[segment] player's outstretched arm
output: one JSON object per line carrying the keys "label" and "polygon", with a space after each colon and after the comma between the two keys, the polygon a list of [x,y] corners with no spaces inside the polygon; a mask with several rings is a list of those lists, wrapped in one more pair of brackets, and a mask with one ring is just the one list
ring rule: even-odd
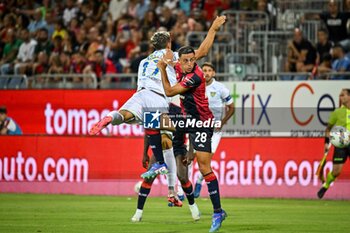
{"label": "player's outstretched arm", "polygon": [[207,56],[208,53],[213,44],[215,37],[216,33],[225,22],[226,20],[226,16],[218,16],[214,21],[210,28],[206,37],[198,49],[198,50],[195,51],[196,58],[197,60]]}

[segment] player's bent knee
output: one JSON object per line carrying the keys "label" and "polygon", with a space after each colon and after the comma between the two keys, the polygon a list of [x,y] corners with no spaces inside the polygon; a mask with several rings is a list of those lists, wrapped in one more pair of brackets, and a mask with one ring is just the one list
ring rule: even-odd
{"label": "player's bent knee", "polygon": [[185,175],[187,174],[177,173],[178,180],[180,181],[181,185],[182,185],[186,184],[189,180],[187,176]]}
{"label": "player's bent knee", "polygon": [[172,148],[172,140],[170,139],[168,134],[166,134],[162,133],[162,149],[164,150]]}

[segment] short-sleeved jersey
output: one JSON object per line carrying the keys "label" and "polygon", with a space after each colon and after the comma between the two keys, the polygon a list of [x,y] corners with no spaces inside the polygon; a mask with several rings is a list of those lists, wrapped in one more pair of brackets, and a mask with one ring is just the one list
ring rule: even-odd
{"label": "short-sleeved jersey", "polygon": [[329,119],[328,123],[331,125],[337,126],[341,126],[346,128],[346,129],[350,131],[350,109],[349,109],[344,106],[338,108],[331,113]]}
{"label": "short-sleeved jersey", "polygon": [[7,128],[7,134],[10,135],[21,135],[22,133],[22,131],[18,124],[11,118],[9,117],[7,117],[4,122],[3,127],[6,128]]}
{"label": "short-sleeved jersey", "polygon": [[[141,61],[139,65],[138,74],[138,84],[137,82],[138,87],[137,89],[139,90],[143,88],[165,95],[164,89],[162,84],[161,75],[158,67],[157,66],[158,61],[163,58],[166,51],[165,48],[161,50],[157,50]],[[166,70],[171,87],[176,84],[176,80],[175,71],[172,66],[167,66]],[[177,53],[174,53],[173,61],[177,61]]]}
{"label": "short-sleeved jersey", "polygon": [[196,63],[191,73],[186,74],[182,72],[182,68],[179,62],[174,66],[176,73],[176,78],[178,83],[182,86],[189,89],[185,92],[180,95],[181,105],[182,110],[185,115],[190,115],[192,118],[204,121],[208,120],[213,118],[213,115],[209,107],[208,99],[206,95],[205,79],[202,70]]}
{"label": "short-sleeved jersey", "polygon": [[228,89],[221,83],[217,82],[214,78],[213,81],[210,85],[206,85],[206,94],[208,98],[209,102],[209,107],[212,112],[216,120],[221,120],[223,115],[224,105],[229,105],[234,102],[233,101]]}

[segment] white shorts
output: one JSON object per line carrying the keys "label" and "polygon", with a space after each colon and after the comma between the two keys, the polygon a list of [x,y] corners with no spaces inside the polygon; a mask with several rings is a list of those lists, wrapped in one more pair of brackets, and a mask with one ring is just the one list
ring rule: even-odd
{"label": "white shorts", "polygon": [[161,96],[161,95],[154,92],[146,89],[142,89],[134,94],[119,110],[125,110],[131,112],[135,117],[135,121],[139,123],[143,123],[144,112],[154,112],[158,110],[162,113],[168,113],[168,104],[165,98]]}
{"label": "white shorts", "polygon": [[214,132],[212,137],[211,148],[213,154],[215,153],[218,146],[220,142],[222,136],[222,132],[220,131],[214,131]]}

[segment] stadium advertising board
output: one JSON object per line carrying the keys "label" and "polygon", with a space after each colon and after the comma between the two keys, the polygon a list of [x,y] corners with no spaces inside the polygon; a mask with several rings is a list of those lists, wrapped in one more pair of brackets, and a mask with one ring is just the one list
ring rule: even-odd
{"label": "stadium advertising board", "polygon": [[[92,124],[113,110],[121,107],[132,95],[136,91],[132,90],[30,90],[12,91],[1,91],[1,96],[0,105],[6,105],[8,110],[8,115],[14,119],[20,126],[25,134],[73,135],[86,135]],[[138,125],[132,125],[124,124],[117,126],[109,126],[107,129],[102,131],[102,135],[125,136],[143,136],[143,128]]]}
{"label": "stadium advertising board", "polygon": [[295,81],[275,82],[264,81],[266,82],[224,82],[225,86],[229,89],[232,95],[236,108],[235,114],[225,127],[225,136],[269,136],[318,137],[323,136],[330,112],[339,106],[339,94],[342,88],[347,88],[349,85],[348,81],[315,81],[299,82]]}
{"label": "stadium advertising board", "polygon": [[[140,175],[144,170],[141,164],[143,145],[143,139],[138,137],[129,138],[111,137],[46,136],[1,136],[0,141],[0,192],[65,193],[86,194],[135,195],[134,186],[140,179]],[[315,174],[319,161],[323,154],[323,139],[317,138],[223,138],[212,162],[213,169],[217,175],[220,186],[222,197],[271,197],[294,198],[316,198],[316,193],[321,185]],[[325,198],[342,199],[350,199],[350,167],[345,165],[342,174],[326,194]],[[157,196],[166,195],[167,191],[165,176],[160,176],[154,183],[151,194]],[[198,165],[194,164],[192,178],[198,174]],[[328,172],[333,163],[328,161],[324,172]],[[203,185],[202,195],[208,197],[206,185]],[[327,160],[332,159],[330,154]]]}
{"label": "stadium advertising board", "polygon": [[[224,82],[225,86],[230,90],[237,110],[224,129],[224,136],[266,136],[319,137],[323,136],[325,127],[330,113],[335,107],[339,106],[339,94],[341,89],[349,86],[347,81],[317,81],[299,82],[295,81],[275,82]],[[10,116],[18,122],[25,134],[74,135],[85,135],[92,124],[113,109],[118,109],[133,94],[135,90],[35,90],[13,91],[0,91],[1,96],[0,105],[6,105]],[[142,126],[124,124],[119,126],[110,127],[102,132],[103,135],[126,136],[143,136]]]}

